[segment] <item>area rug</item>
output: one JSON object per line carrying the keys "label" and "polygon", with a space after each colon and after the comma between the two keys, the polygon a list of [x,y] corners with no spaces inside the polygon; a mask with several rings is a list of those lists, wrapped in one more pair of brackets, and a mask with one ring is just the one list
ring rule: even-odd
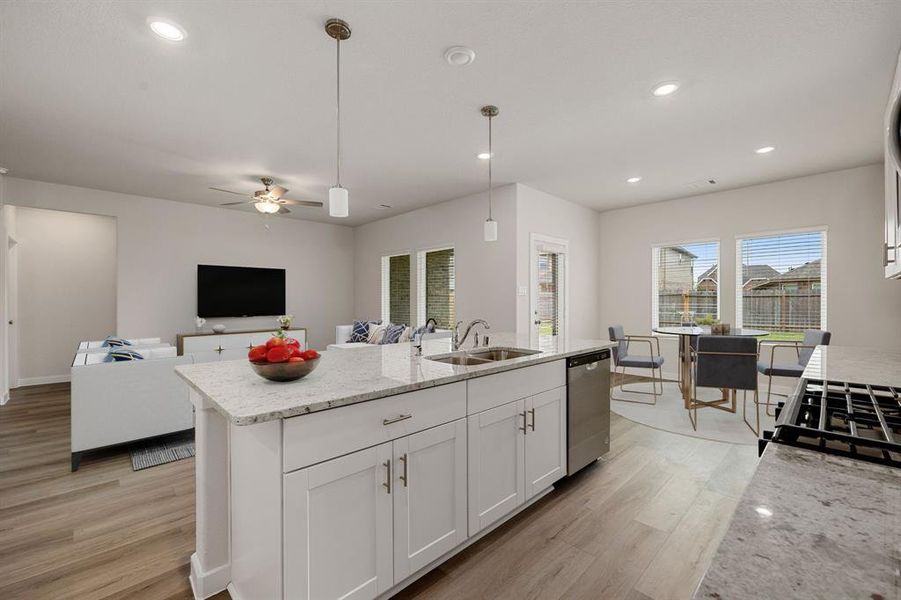
{"label": "area rug", "polygon": [[136,471],[180,460],[195,456],[195,448],[193,439],[185,441],[179,441],[160,443],[132,450],[130,453],[133,470]]}
{"label": "area rug", "polygon": [[[659,396],[656,405],[639,404],[630,402],[611,400],[611,410],[628,419],[658,429],[674,433],[710,440],[739,444],[756,445],[757,437],[742,420],[742,392],[737,393],[737,412],[733,414],[713,408],[698,408],[698,431],[693,430],[687,411],[684,407],[681,392],[676,382],[664,382],[663,387],[663,394]],[[652,397],[628,392],[618,387],[610,389],[612,397],[651,401]],[[700,400],[714,400],[721,396],[720,390],[698,388],[698,395]],[[768,429],[773,430],[774,418],[765,415],[765,406],[760,404],[761,430]],[[650,382],[627,383],[626,390],[650,391]],[[748,421],[756,425],[753,400],[749,392],[747,401]],[[760,400],[765,400],[765,394],[761,393]]]}

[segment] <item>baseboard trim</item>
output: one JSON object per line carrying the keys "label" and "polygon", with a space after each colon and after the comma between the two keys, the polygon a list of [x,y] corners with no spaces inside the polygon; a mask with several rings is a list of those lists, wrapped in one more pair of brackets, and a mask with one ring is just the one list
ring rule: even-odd
{"label": "baseboard trim", "polygon": [[9,392],[4,392],[0,398],[0,406],[2,406],[8,403],[10,396],[9,397]]}
{"label": "baseboard trim", "polygon": [[[196,552],[191,555],[189,580],[195,600],[204,600],[230,587],[231,572],[229,563],[225,564],[206,572],[203,571],[198,557]],[[232,595],[233,600],[239,597],[235,595]]]}
{"label": "baseboard trim", "polygon": [[47,376],[41,377],[21,378],[17,380],[15,388],[49,384],[70,382],[71,378],[71,374],[66,374],[64,375]]}

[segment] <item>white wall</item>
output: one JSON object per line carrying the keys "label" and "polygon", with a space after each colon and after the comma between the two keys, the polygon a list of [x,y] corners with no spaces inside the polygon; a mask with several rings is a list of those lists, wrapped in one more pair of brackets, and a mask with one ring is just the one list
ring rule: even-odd
{"label": "white wall", "polygon": [[487,217],[487,201],[485,193],[452,200],[360,226],[355,229],[355,289],[354,318],[379,318],[381,313],[381,256],[409,252],[413,254],[411,312],[415,319],[415,292],[416,286],[415,251],[433,247],[453,246],[455,250],[456,284],[456,312],[458,320],[487,319],[494,331],[511,331],[515,330],[516,238],[516,185],[509,185],[493,190],[493,216],[499,227],[499,240],[489,244],[483,241],[483,223]]}
{"label": "white wall", "polygon": [[18,386],[68,381],[73,351],[80,340],[99,339],[116,331],[116,219],[111,217],[59,211],[18,207],[16,211],[18,280]]}
{"label": "white wall", "polygon": [[[115,216],[118,224],[117,309],[118,334],[131,337],[160,337],[174,343],[176,333],[193,332],[196,309],[196,264],[203,263],[286,268],[287,311],[296,316],[295,325],[308,327],[310,344],[321,348],[333,340],[335,324],[349,321],[353,314],[353,228],[282,218],[271,218],[271,230],[266,230],[259,215],[239,211],[7,177],[5,202],[13,205]],[[217,319],[234,330],[275,327],[271,318]]]}
{"label": "white wall", "polygon": [[[627,333],[649,334],[651,325],[651,246],[656,243],[677,243],[709,238],[720,239],[720,275],[721,321],[735,324],[735,292],[730,282],[735,282],[735,235],[823,225],[828,226],[827,255],[827,327],[833,333],[832,344],[901,349],[901,282],[884,280],[881,254],[883,239],[883,165],[872,165],[733,190],[600,213],[600,321],[603,328],[615,323],[623,324]],[[666,353],[669,375],[674,376],[676,343],[668,341]]]}
{"label": "white wall", "polygon": [[[600,214],[596,211],[517,183],[516,207],[517,229],[517,287],[530,287],[530,235],[534,233],[565,239],[569,242],[569,267],[567,275],[569,282],[569,331],[572,338],[595,339],[600,335],[600,327],[598,319],[599,235]],[[516,297],[517,332],[524,333],[529,331],[531,321],[529,295]]]}

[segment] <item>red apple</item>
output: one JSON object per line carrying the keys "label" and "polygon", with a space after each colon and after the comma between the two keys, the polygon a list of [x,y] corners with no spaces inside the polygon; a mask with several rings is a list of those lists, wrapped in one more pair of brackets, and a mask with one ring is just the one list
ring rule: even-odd
{"label": "red apple", "polygon": [[267,360],[271,363],[280,363],[288,361],[292,353],[291,349],[283,345],[279,346],[275,346],[269,349],[267,353]]}
{"label": "red apple", "polygon": [[264,345],[259,345],[251,348],[248,354],[248,359],[252,362],[267,362],[267,347]]}

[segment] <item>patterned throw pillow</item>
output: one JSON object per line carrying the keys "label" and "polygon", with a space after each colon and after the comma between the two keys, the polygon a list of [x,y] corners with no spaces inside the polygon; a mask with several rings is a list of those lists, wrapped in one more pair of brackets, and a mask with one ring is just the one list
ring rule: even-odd
{"label": "patterned throw pillow", "polygon": [[104,359],[104,362],[112,362],[127,361],[140,360],[144,359],[144,356],[134,350],[130,350],[119,347],[120,348],[113,348],[109,351]]}
{"label": "patterned throw pillow", "polygon": [[132,345],[130,341],[126,339],[113,336],[107,336],[102,343],[102,347],[119,347]]}
{"label": "patterned throw pillow", "polygon": [[388,327],[387,325],[376,324],[374,323],[370,325],[369,331],[369,335],[367,341],[370,344],[382,344]]}
{"label": "patterned throw pillow", "polygon": [[362,321],[354,320],[352,326],[352,331],[348,342],[363,343],[368,342],[369,334],[370,324],[380,324],[382,321]]}
{"label": "patterned throw pillow", "polygon": [[386,332],[381,344],[391,344],[398,343],[406,328],[405,325],[398,325],[389,323],[387,326]]}

